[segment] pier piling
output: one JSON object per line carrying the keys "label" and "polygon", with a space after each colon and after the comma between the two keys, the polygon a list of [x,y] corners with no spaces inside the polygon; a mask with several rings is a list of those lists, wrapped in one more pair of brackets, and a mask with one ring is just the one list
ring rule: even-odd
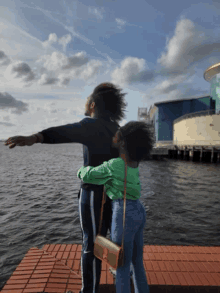
{"label": "pier piling", "polygon": [[205,162],[216,163],[220,163],[220,145],[218,146],[203,146],[205,145],[199,146],[185,145],[181,146],[173,145],[167,145],[169,146],[158,147],[153,149],[151,153],[151,158],[156,160],[160,160],[164,158],[192,161],[193,162]]}

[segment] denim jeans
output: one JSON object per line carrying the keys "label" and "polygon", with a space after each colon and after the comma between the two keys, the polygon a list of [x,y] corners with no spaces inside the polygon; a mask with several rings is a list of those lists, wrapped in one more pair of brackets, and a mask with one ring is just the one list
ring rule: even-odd
{"label": "denim jeans", "polygon": [[[118,267],[116,271],[116,293],[131,293],[130,282],[130,264],[133,272],[133,281],[134,285],[135,293],[149,293],[149,287],[147,282],[146,273],[144,268],[143,259],[143,249],[144,245],[143,240],[143,232],[146,221],[146,212],[144,207],[139,199],[135,200],[126,199],[126,215],[125,222],[124,241],[125,261],[123,267]],[[121,246],[122,245],[123,227],[123,217],[124,199],[119,199],[111,202],[112,206],[112,216],[111,237],[111,241]]]}
{"label": "denim jeans", "polygon": [[[95,257],[93,253],[95,238],[99,231],[99,221],[101,212],[102,196],[103,196],[102,189],[96,190],[86,190],[81,188],[78,195],[79,201],[79,214],[83,241],[81,255],[81,264],[82,286],[80,293],[98,293],[101,273],[101,260]],[[118,200],[122,202],[112,201],[107,195],[106,197],[106,202],[104,206],[101,234],[102,236],[106,237],[108,229],[110,232],[112,241],[121,245],[120,241],[120,229],[122,229],[123,219],[118,214],[118,210],[120,213],[120,207],[123,207],[123,200]],[[140,232],[137,237],[141,237],[140,233],[142,233],[141,243],[138,243],[138,249],[142,248],[142,253],[140,257],[140,250],[136,257],[141,258],[143,268],[143,230],[145,222],[145,210],[141,203],[138,206],[136,201],[132,201],[134,206],[136,204],[138,208],[134,214],[135,218],[133,220],[137,228],[144,221]],[[130,270],[132,269],[132,265],[126,261],[126,269],[128,265],[128,277],[121,273],[121,269],[117,269],[116,280],[116,292],[123,292],[130,293],[129,289],[126,291],[128,287],[122,290],[117,288],[117,287],[121,287],[121,283],[122,278],[126,277],[130,287]],[[128,226],[127,219],[134,216],[129,214],[130,204],[128,203],[132,200],[127,200],[126,211],[126,220],[125,224]],[[126,231],[125,238],[125,255],[128,248],[126,247],[131,247],[131,244],[127,245],[128,241],[127,240],[129,237]],[[140,286],[136,285],[137,289],[142,285],[143,281],[140,282],[140,276],[137,280],[140,284]],[[143,292],[148,293],[144,288],[148,288],[145,286],[142,291],[135,291],[135,293]],[[136,268],[139,264],[141,260],[135,260]],[[142,221],[138,220],[138,214],[141,217]],[[131,233],[136,234],[136,230]],[[119,226],[119,230],[115,228]],[[140,267],[139,267],[138,272],[139,274]]]}

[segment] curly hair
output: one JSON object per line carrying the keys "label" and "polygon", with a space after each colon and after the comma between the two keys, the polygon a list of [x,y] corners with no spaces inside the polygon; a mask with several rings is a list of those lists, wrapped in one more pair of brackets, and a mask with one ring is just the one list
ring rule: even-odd
{"label": "curly hair", "polygon": [[155,140],[150,129],[150,125],[143,121],[131,121],[124,125],[125,126],[120,127],[120,130],[122,134],[122,139],[124,139],[125,144],[125,148],[127,151],[129,156],[132,161],[136,161],[138,162],[148,160],[150,156],[150,154],[153,148]]}
{"label": "curly hair", "polygon": [[118,123],[120,121],[126,116],[125,113],[127,104],[124,99],[124,96],[127,94],[121,92],[122,90],[113,84],[108,82],[104,83],[102,83],[97,86],[94,90],[90,98],[90,104],[95,101],[96,108],[95,110],[98,116],[107,116],[112,120]]}

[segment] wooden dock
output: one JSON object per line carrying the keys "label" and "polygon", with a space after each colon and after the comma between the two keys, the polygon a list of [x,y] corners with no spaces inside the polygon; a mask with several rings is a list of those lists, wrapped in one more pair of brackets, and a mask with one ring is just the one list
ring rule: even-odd
{"label": "wooden dock", "polygon": [[[167,246],[145,245],[143,253],[144,264],[147,278],[150,289],[150,293],[171,292],[176,292],[180,293],[187,292],[193,292],[200,293],[207,292],[220,293],[220,247],[182,246]],[[74,293],[79,293],[82,286],[81,275],[81,253],[82,245],[72,244],[46,244],[40,249],[36,247],[29,249],[24,257],[1,291],[1,293],[35,293],[48,292],[64,293],[70,290]],[[100,293],[106,293],[115,292],[114,278],[109,271],[109,268],[103,261],[100,284]],[[134,292],[133,283],[130,292]]]}

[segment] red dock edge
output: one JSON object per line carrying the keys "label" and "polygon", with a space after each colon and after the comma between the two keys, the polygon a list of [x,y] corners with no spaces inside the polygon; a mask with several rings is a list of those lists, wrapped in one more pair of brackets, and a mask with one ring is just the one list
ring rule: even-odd
{"label": "red dock edge", "polygon": [[[171,292],[176,292],[180,293],[185,292],[194,292],[198,293],[207,292],[220,293],[220,247],[182,246],[166,246],[144,245],[143,256],[147,279],[150,289],[150,293]],[[75,293],[79,293],[82,287],[81,272],[81,253],[82,245],[72,244],[45,244],[42,249],[36,248],[31,248],[26,254],[1,291],[1,293],[33,293],[48,292],[64,293],[69,290]],[[109,270],[109,268],[103,261],[100,284],[100,293],[116,292],[113,277]],[[132,283],[131,292],[135,291]]]}

